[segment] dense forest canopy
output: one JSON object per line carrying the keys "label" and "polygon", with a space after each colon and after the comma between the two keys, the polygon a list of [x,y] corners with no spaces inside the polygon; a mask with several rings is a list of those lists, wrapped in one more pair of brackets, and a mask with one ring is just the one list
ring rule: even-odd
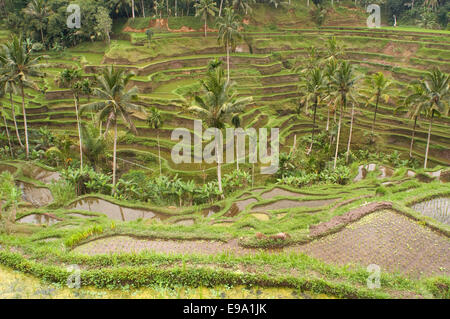
{"label": "dense forest canopy", "polygon": [[[99,8],[105,8],[113,20],[134,17],[147,17],[196,16],[196,1],[190,0],[80,0],[76,2],[82,9],[82,29],[69,29],[66,24],[68,15],[67,6],[73,2],[66,0],[35,0],[31,1],[23,0],[0,0],[2,18],[8,29],[20,33],[36,42],[40,42],[47,48],[55,48],[74,45],[83,41],[103,39],[107,36],[98,31],[104,27],[98,25],[105,21],[99,18]],[[426,28],[446,29],[450,13],[450,2],[445,0],[379,0],[373,1],[363,0],[354,2],[355,6],[365,7],[370,3],[374,2],[382,6],[383,20],[393,24],[395,19],[403,25],[414,25]],[[214,0],[217,9],[231,5],[240,15],[246,15],[255,3],[263,3],[281,10],[283,2],[276,0]],[[311,6],[323,8],[331,5],[332,1],[317,0],[311,2]]]}

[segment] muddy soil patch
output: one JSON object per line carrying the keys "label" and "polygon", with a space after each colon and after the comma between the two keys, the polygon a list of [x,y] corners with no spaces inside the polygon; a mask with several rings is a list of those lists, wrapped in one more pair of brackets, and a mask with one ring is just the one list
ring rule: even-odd
{"label": "muddy soil patch", "polygon": [[302,252],[329,263],[335,263],[341,265],[350,264],[358,264],[365,266],[372,264],[380,265],[382,271],[388,271],[393,272],[397,271],[417,277],[424,275],[450,275],[450,239],[433,231],[427,227],[420,225],[403,215],[388,210],[384,210],[364,217],[356,223],[349,225],[339,232],[304,245],[286,249],[286,251]]}
{"label": "muddy soil patch", "polygon": [[310,231],[309,235],[312,237],[321,236],[327,234],[331,231],[345,225],[358,220],[366,215],[382,209],[387,209],[392,208],[392,203],[388,202],[376,202],[363,206],[362,206],[344,214],[339,216],[334,216],[331,220],[315,225],[310,226]]}
{"label": "muddy soil patch", "polygon": [[19,187],[22,191],[22,199],[27,202],[31,203],[34,207],[40,207],[45,206],[49,204],[53,201],[53,196],[49,189],[45,188],[39,188],[27,183],[19,182]]}
{"label": "muddy soil patch", "polygon": [[161,220],[166,219],[170,216],[159,213],[153,212],[148,210],[132,208],[124,207],[107,201],[102,199],[91,197],[93,198],[85,198],[78,201],[71,205],[69,208],[74,209],[87,211],[100,213],[104,214],[109,218],[114,220],[125,221],[131,221],[139,219],[157,219]]}
{"label": "muddy soil patch", "polygon": [[302,197],[306,195],[298,193],[297,193],[282,189],[283,188],[275,188],[270,191],[264,193],[260,196],[264,199],[270,199],[277,196],[281,196],[298,197]]}
{"label": "muddy soil patch", "polygon": [[91,255],[115,253],[129,253],[133,252],[138,253],[144,251],[153,251],[161,253],[190,254],[204,254],[209,255],[227,252],[241,254],[252,251],[250,249],[246,249],[239,247],[237,241],[233,240],[226,243],[213,241],[195,240],[191,240],[179,241],[175,240],[143,239],[126,236],[114,236],[95,240],[82,245],[75,248],[74,251],[83,254]]}
{"label": "muddy soil patch", "polygon": [[308,201],[299,201],[283,199],[269,204],[254,207],[251,211],[261,211],[274,210],[291,208],[300,207],[319,207],[327,205],[332,203],[336,201],[337,199],[312,200]]}

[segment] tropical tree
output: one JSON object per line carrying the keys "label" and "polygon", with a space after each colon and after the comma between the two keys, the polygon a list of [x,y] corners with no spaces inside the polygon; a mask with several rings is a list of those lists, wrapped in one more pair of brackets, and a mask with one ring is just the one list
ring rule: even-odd
{"label": "tropical tree", "polygon": [[106,154],[108,146],[107,139],[103,135],[99,134],[99,130],[96,126],[92,124],[86,125],[81,125],[81,130],[83,149],[83,153],[89,163],[95,170],[103,158],[106,158]]}
{"label": "tropical tree", "polygon": [[61,86],[69,88],[71,91],[74,99],[74,103],[76,114],[77,125],[79,140],[80,162],[80,168],[83,169],[83,148],[81,128],[81,123],[79,113],[79,104],[80,95],[83,90],[83,84],[82,80],[81,69],[66,69],[61,71],[57,79]]}
{"label": "tropical tree", "polygon": [[46,0],[31,0],[28,4],[23,10],[25,14],[29,15],[36,18],[37,19],[39,23],[39,27],[41,35],[41,40],[43,45],[44,43],[45,46],[45,41],[43,29],[45,24],[45,20],[50,14],[49,10],[46,4]]}
{"label": "tropical tree", "polygon": [[336,146],[334,164],[334,169],[336,169],[340,138],[341,127],[342,123],[342,117],[343,113],[347,106],[349,101],[352,102],[352,106],[351,121],[347,151],[346,158],[348,162],[348,156],[349,156],[352,133],[354,114],[354,110],[355,100],[354,93],[355,85],[358,79],[354,74],[354,70],[348,61],[343,61],[339,66],[337,70],[333,76],[331,76],[331,84],[333,91],[334,97],[336,101],[340,106],[340,112],[339,117],[338,130],[336,142]]}
{"label": "tropical tree", "polygon": [[157,131],[157,132],[158,154],[160,175],[162,175],[161,155],[160,144],[160,136],[159,129],[162,127],[163,123],[163,118],[161,113],[160,110],[155,107],[151,107],[150,113],[147,119],[147,122],[149,126]]}
{"label": "tropical tree", "polygon": [[[225,80],[224,72],[222,68],[218,67],[206,73],[207,74],[206,79],[201,81],[201,85],[204,91],[204,96],[195,96],[195,104],[189,107],[188,110],[197,113],[200,117],[204,119],[206,123],[210,128],[223,129],[228,118],[243,110],[246,105],[253,100],[251,97],[241,98],[237,98],[236,92],[234,89],[235,83]],[[219,155],[219,143],[216,137],[215,140],[215,148],[217,167],[217,175],[219,191],[223,199],[223,193],[221,175],[221,162],[222,160]]]}
{"label": "tropical tree", "polygon": [[3,49],[5,62],[4,65],[9,71],[11,77],[15,79],[22,97],[22,110],[24,123],[26,154],[28,159],[29,151],[28,130],[25,103],[25,93],[24,91],[25,87],[33,88],[37,90],[38,88],[34,81],[29,78],[30,76],[37,77],[43,77],[41,70],[45,65],[40,63],[40,61],[44,56],[32,54],[32,44],[28,41],[24,42],[21,37],[13,36],[12,40],[3,45]]}
{"label": "tropical tree", "polygon": [[132,103],[137,97],[137,86],[127,90],[127,85],[134,74],[125,72],[124,70],[116,69],[112,66],[104,69],[101,75],[95,79],[100,87],[95,88],[94,92],[101,101],[89,103],[81,107],[81,113],[86,112],[96,112],[100,121],[106,121],[105,136],[111,124],[114,128],[113,159],[113,187],[112,192],[114,195],[116,186],[117,137],[118,119],[121,117],[130,130],[137,134],[137,130],[131,118],[131,112],[138,112],[145,113],[145,110],[140,106]]}
{"label": "tropical tree", "polygon": [[426,79],[418,84],[419,86],[411,96],[407,97],[416,104],[414,107],[414,111],[411,113],[413,117],[418,115],[424,110],[425,115],[430,118],[424,164],[424,168],[426,169],[427,165],[433,120],[435,115],[439,116],[442,114],[448,116],[449,112],[449,75],[442,72],[436,68],[427,74]]}
{"label": "tropical tree", "polygon": [[110,43],[110,33],[112,29],[112,20],[107,9],[103,7],[99,7],[95,16],[96,24],[95,29],[98,35],[99,35],[107,40],[108,44]]}
{"label": "tropical tree", "polygon": [[213,17],[217,11],[216,4],[213,0],[198,0],[200,1],[193,6],[196,8],[196,15],[194,16],[201,16],[204,21],[204,34],[206,38],[207,36],[207,20],[209,17]]}
{"label": "tropical tree", "polygon": [[235,14],[233,9],[229,8],[225,8],[224,13],[225,11],[224,17],[219,17],[217,24],[219,30],[218,33],[218,42],[226,47],[227,57],[227,81],[230,82],[230,49],[235,47],[237,41],[242,38],[240,31],[241,25],[236,14]]}
{"label": "tropical tree", "polygon": [[426,107],[426,103],[423,103],[423,97],[424,95],[423,90],[423,86],[419,84],[413,84],[412,87],[413,93],[406,96],[403,102],[403,104],[398,107],[394,110],[394,114],[397,114],[397,112],[404,109],[408,109],[407,114],[409,118],[414,120],[414,123],[411,138],[410,148],[409,153],[409,157],[412,158],[412,153],[415,135],[417,123],[417,120],[420,115],[424,111]]}
{"label": "tropical tree", "polygon": [[309,155],[311,151],[313,146],[315,129],[316,115],[317,107],[321,104],[323,94],[327,87],[326,78],[320,68],[316,68],[307,73],[307,74],[304,78],[304,83],[301,84],[300,89],[302,92],[303,90],[305,94],[302,102],[304,103],[306,112],[309,112],[310,107],[312,103],[313,109],[313,122],[311,139],[311,143],[307,153]]}
{"label": "tropical tree", "polygon": [[8,141],[9,149],[10,149],[11,157],[13,157],[13,150],[10,136],[8,126],[6,119],[5,111],[3,107],[2,108],[1,106],[0,111],[3,121],[5,128],[6,133]]}
{"label": "tropical tree", "polygon": [[374,115],[373,119],[371,132],[372,136],[373,136],[379,102],[380,98],[384,99],[386,103],[389,101],[390,96],[386,92],[391,84],[390,80],[386,78],[382,72],[373,73],[370,77],[366,78],[368,84],[371,91],[371,93],[376,93],[368,100],[368,104],[375,102],[375,106]]}
{"label": "tropical tree", "polygon": [[234,10],[242,12],[246,12],[245,13],[246,16],[252,9],[250,5],[255,3],[257,1],[253,0],[233,0],[232,3]]}
{"label": "tropical tree", "polygon": [[332,59],[328,60],[325,66],[324,76],[326,77],[327,81],[327,97],[328,101],[327,106],[327,120],[326,129],[327,133],[329,131],[330,115],[330,111],[333,111],[335,115],[336,113],[336,99],[333,98],[333,93],[331,83],[331,79],[332,77],[335,73],[338,68],[338,63],[336,59]]}
{"label": "tropical tree", "polygon": [[326,53],[327,57],[327,60],[334,59],[336,60],[341,58],[345,53],[344,46],[341,42],[337,40],[335,36],[333,36],[328,38],[325,44]]}
{"label": "tropical tree", "polygon": [[23,149],[24,146],[21,140],[18,128],[17,123],[15,112],[15,107],[13,98],[13,94],[16,95],[18,94],[17,79],[16,75],[15,75],[9,71],[6,65],[7,63],[6,55],[4,53],[4,49],[0,50],[0,95],[9,95],[12,116],[15,128],[15,132],[19,143]]}

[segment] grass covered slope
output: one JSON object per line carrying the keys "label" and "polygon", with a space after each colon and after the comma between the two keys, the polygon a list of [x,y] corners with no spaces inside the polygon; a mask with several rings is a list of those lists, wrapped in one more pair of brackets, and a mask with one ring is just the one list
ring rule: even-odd
{"label": "grass covered slope", "polygon": [[[295,67],[308,60],[310,47],[314,45],[322,55],[326,50],[325,42],[333,36],[346,46],[342,59],[354,64],[358,75],[368,75],[381,71],[392,81],[389,100],[382,99],[378,105],[374,139],[370,140],[375,104],[367,101],[375,94],[363,80],[359,83],[352,142],[353,160],[345,169],[345,183],[333,174],[326,180],[304,181],[298,176],[289,184],[259,173],[258,164],[254,181],[232,186],[225,199],[210,199],[203,204],[192,205],[193,199],[170,193],[160,195],[171,199],[164,202],[106,195],[100,188],[77,197],[77,185],[63,185],[71,170],[61,170],[74,158],[65,158],[58,171],[41,163],[43,155],[36,151],[32,161],[0,160],[0,173],[9,171],[22,193],[13,223],[5,225],[6,232],[0,232],[0,264],[57,285],[54,297],[74,296],[63,287],[71,273],[65,266],[75,264],[80,267],[83,289],[77,297],[107,296],[212,297],[220,296],[239,297],[238,291],[252,298],[260,288],[264,296],[363,298],[450,298],[450,227],[448,223],[450,146],[450,118],[443,116],[434,118],[427,169],[415,169],[401,164],[408,156],[413,124],[404,111],[393,112],[403,101],[407,87],[436,65],[447,74],[450,70],[450,39],[448,31],[385,27],[374,29],[365,28],[366,14],[360,10],[341,5],[332,11],[322,27],[316,27],[305,4],[301,3],[289,9],[256,5],[252,13],[244,19],[244,37],[231,55],[231,79],[236,82],[238,97],[254,97],[241,116],[242,128],[280,128],[280,150],[287,155],[296,146],[302,154],[311,137],[313,114],[299,107],[302,96]],[[192,17],[170,17],[169,21],[147,18],[116,21],[111,43],[84,43],[60,52],[47,51],[45,77],[37,81],[43,92],[25,88],[25,102],[31,134],[42,138],[34,146],[45,144],[42,131],[46,127],[58,137],[69,136],[74,143],[66,148],[67,154],[78,154],[78,131],[72,93],[58,84],[57,77],[65,68],[81,68],[83,78],[92,78],[109,65],[135,72],[130,84],[139,88],[137,103],[148,111],[155,106],[161,111],[165,123],[158,129],[151,128],[143,114],[132,114],[138,135],[131,134],[119,120],[118,162],[119,176],[134,169],[143,171],[142,189],[159,177],[159,143],[163,175],[194,182],[192,192],[216,178],[216,164],[174,164],[170,153],[176,142],[171,139],[172,130],[181,126],[193,132],[195,115],[187,110],[198,93],[209,62],[217,58],[225,64],[226,50],[217,43],[217,30],[212,22],[208,23],[208,37],[204,37],[202,20]],[[412,155],[420,167],[425,153],[429,120],[423,116],[418,118]],[[321,134],[327,125],[328,110],[322,103],[317,110],[316,129],[318,143],[329,139]],[[381,266],[381,289],[368,289],[369,264]],[[29,278],[0,267],[0,276],[22,280],[28,285],[48,289]],[[344,113],[340,149],[345,151],[350,125],[349,107]],[[223,173],[233,180],[235,163],[223,164]],[[81,95],[80,104],[97,101],[95,96]],[[11,114],[8,95],[0,98],[3,107]],[[94,114],[84,113],[82,118],[85,123],[94,121]],[[7,115],[8,130],[14,134],[14,120]],[[252,172],[252,164],[240,164],[242,172]],[[155,32],[149,44],[145,32],[150,27]],[[24,119],[17,115],[16,119],[22,135]],[[109,148],[103,166],[110,170]],[[13,95],[13,103],[19,107],[22,98]],[[330,114],[331,127],[336,121],[336,111]],[[0,41],[6,40],[7,33],[0,32]],[[322,144],[312,152],[323,152]],[[0,284],[0,296],[7,290]],[[130,193],[139,191],[131,187]]]}

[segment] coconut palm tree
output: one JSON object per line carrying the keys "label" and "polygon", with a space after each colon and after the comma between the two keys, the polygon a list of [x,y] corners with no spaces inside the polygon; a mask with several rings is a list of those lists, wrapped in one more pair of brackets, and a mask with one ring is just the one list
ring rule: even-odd
{"label": "coconut palm tree", "polygon": [[430,118],[424,164],[424,168],[426,169],[427,165],[433,120],[435,115],[439,115],[443,114],[448,116],[449,112],[449,75],[442,72],[436,68],[427,74],[426,79],[418,84],[413,94],[406,98],[415,103],[411,117],[416,117],[423,111],[426,116]]}
{"label": "coconut palm tree", "polygon": [[339,66],[337,70],[333,76],[331,76],[331,86],[333,90],[333,94],[336,101],[340,106],[340,110],[335,154],[334,165],[334,169],[336,169],[339,146],[342,118],[343,113],[347,106],[349,101],[353,103],[352,104],[351,123],[346,157],[348,162],[348,156],[349,156],[352,133],[354,114],[355,96],[354,98],[355,85],[358,79],[354,74],[354,70],[348,61],[343,61]]}
{"label": "coconut palm tree", "polygon": [[409,157],[412,158],[412,153],[417,123],[417,119],[424,110],[426,106],[426,103],[424,103],[422,98],[424,95],[423,90],[423,86],[417,84],[413,84],[412,87],[413,93],[407,96],[404,100],[403,104],[398,107],[394,110],[394,114],[397,114],[397,112],[404,109],[408,109],[407,115],[410,119],[414,119],[414,123],[411,138],[410,148],[409,153]]}
{"label": "coconut palm tree", "polygon": [[224,12],[224,17],[219,17],[217,24],[219,30],[218,33],[218,42],[225,46],[227,55],[227,81],[230,82],[230,49],[235,47],[238,40],[242,38],[240,31],[241,25],[236,14],[235,14],[233,9],[229,8],[225,8]]}
{"label": "coconut palm tree", "polygon": [[[246,105],[253,100],[251,97],[241,98],[237,98],[236,93],[234,89],[235,83],[225,80],[224,72],[222,68],[218,67],[206,73],[207,74],[206,79],[201,81],[201,84],[204,91],[204,96],[195,96],[195,104],[189,107],[188,110],[197,113],[200,117],[204,119],[209,128],[223,129],[228,118],[243,110]],[[221,177],[221,159],[219,156],[219,144],[217,138],[215,140],[216,143],[215,148],[216,152],[217,172],[218,185],[222,198],[224,198],[223,193]]]}
{"label": "coconut palm tree", "polygon": [[45,45],[45,40],[43,30],[44,25],[44,21],[50,14],[49,10],[46,4],[46,0],[31,0],[28,4],[23,10],[25,14],[29,15],[36,18],[39,22],[39,27],[41,35],[41,40],[43,42],[41,43]]}
{"label": "coconut palm tree", "polygon": [[217,11],[216,4],[213,0],[201,0],[193,6],[196,8],[196,12],[195,16],[201,16],[204,21],[204,34],[206,38],[207,36],[207,20],[209,17],[213,17]]}
{"label": "coconut palm tree", "polygon": [[326,54],[327,56],[326,60],[334,59],[336,60],[341,58],[345,53],[344,45],[341,42],[337,40],[335,36],[331,36],[333,37],[328,38],[325,44]]}
{"label": "coconut palm tree", "polygon": [[160,144],[160,139],[159,128],[161,128],[163,124],[163,118],[161,112],[156,107],[152,107],[150,111],[150,113],[147,119],[147,122],[149,126],[157,131],[157,132],[158,154],[160,175],[162,175],[161,155]]}
{"label": "coconut palm tree", "polygon": [[376,72],[366,79],[370,89],[375,94],[368,100],[368,104],[375,102],[375,107],[374,114],[371,131],[372,137],[374,133],[374,129],[376,121],[376,117],[380,98],[384,99],[386,103],[389,101],[390,96],[386,92],[391,84],[390,80],[386,78],[382,72]]}
{"label": "coconut palm tree", "polygon": [[137,97],[137,86],[127,90],[127,85],[134,74],[125,72],[124,70],[116,69],[112,66],[104,69],[101,75],[95,79],[100,87],[95,88],[94,92],[101,101],[97,102],[93,102],[82,106],[80,112],[97,112],[98,119],[106,122],[105,136],[111,124],[114,128],[113,164],[113,186],[112,193],[115,194],[116,178],[117,140],[118,135],[117,130],[118,119],[121,117],[130,130],[137,134],[137,130],[131,118],[131,112],[138,112],[145,113],[145,110],[140,106],[132,103]]}
{"label": "coconut palm tree", "polygon": [[1,106],[0,111],[3,121],[5,128],[6,133],[8,141],[9,149],[10,149],[11,157],[15,156],[13,154],[13,152],[12,145],[10,136],[8,126],[6,119],[5,111],[3,107],[2,108]]}
{"label": "coconut palm tree", "polygon": [[21,140],[17,124],[15,113],[15,107],[13,98],[13,94],[18,94],[18,90],[16,78],[8,69],[6,66],[7,61],[3,49],[0,52],[0,95],[9,95],[12,116],[15,128],[15,132],[19,143],[22,148],[24,147]]}
{"label": "coconut palm tree", "polygon": [[255,0],[233,0],[232,3],[234,10],[242,12],[244,12],[246,16],[252,9],[250,5],[253,4],[255,4]]}
{"label": "coconut palm tree", "polygon": [[44,75],[40,70],[46,65],[39,63],[43,56],[33,54],[31,43],[28,41],[24,41],[16,36],[13,36],[12,40],[3,45],[3,50],[5,58],[5,66],[9,71],[11,77],[16,81],[22,97],[22,110],[24,123],[26,154],[28,159],[29,153],[28,131],[25,104],[25,95],[24,88],[27,87],[32,88],[37,90],[38,88],[34,81],[29,78],[30,76],[37,77],[43,77]]}
{"label": "coconut palm tree", "polygon": [[330,112],[332,109],[335,115],[336,107],[335,99],[333,99],[332,89],[331,82],[331,78],[335,73],[338,67],[338,63],[336,59],[329,59],[326,64],[325,66],[324,75],[327,81],[326,96],[327,94],[326,99],[328,99],[327,106],[327,120],[326,129],[327,133],[329,130],[330,116]]}
{"label": "coconut palm tree", "polygon": [[95,170],[102,159],[106,158],[106,154],[108,146],[107,139],[103,135],[99,134],[99,128],[95,124],[91,123],[86,126],[82,124],[81,129],[83,149],[83,154]]}
{"label": "coconut palm tree", "polygon": [[74,100],[75,109],[76,113],[77,126],[79,138],[80,162],[80,168],[83,169],[83,147],[81,130],[81,126],[79,112],[79,99],[81,92],[82,94],[83,86],[81,71],[80,69],[66,69],[59,73],[57,80],[61,86],[69,88],[71,90]]}
{"label": "coconut palm tree", "polygon": [[307,73],[307,74],[304,78],[304,84],[303,82],[299,89],[305,92],[302,103],[304,103],[306,112],[310,112],[309,111],[311,103],[313,107],[313,125],[312,130],[311,143],[307,153],[309,155],[311,151],[313,146],[315,129],[316,115],[317,107],[321,104],[323,94],[327,87],[326,78],[320,68],[316,68]]}

